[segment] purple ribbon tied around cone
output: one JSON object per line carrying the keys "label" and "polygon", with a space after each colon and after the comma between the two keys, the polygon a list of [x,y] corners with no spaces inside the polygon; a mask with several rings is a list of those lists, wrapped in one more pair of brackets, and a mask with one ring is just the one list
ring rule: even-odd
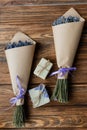
{"label": "purple ribbon tied around cone", "polygon": [[16,76],[16,81],[19,91],[18,95],[17,96],[10,99],[10,103],[12,104],[13,107],[17,102],[18,100],[24,98],[25,92],[25,91],[21,84],[19,76]]}
{"label": "purple ribbon tied around cone", "polygon": [[76,67],[70,67],[68,68],[60,68],[59,70],[52,73],[51,74],[50,76],[52,76],[60,74],[60,77],[64,76],[65,74],[71,71],[75,71],[76,69]]}

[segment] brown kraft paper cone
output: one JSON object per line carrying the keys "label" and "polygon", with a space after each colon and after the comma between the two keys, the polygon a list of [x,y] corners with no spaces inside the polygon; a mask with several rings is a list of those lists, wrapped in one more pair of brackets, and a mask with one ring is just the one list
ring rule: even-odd
{"label": "brown kraft paper cone", "polygon": [[[16,76],[18,75],[20,78],[21,83],[26,92],[27,87],[30,75],[32,63],[33,59],[34,53],[36,42],[34,41],[29,37],[23,33],[22,32],[18,32],[18,34],[17,32],[11,41],[11,43],[16,42],[18,42],[20,40],[24,42],[24,41],[28,41],[30,42],[31,40],[32,45],[24,46],[10,49],[6,50],[5,51],[6,56],[9,69],[11,79],[13,91],[15,96],[16,95],[17,95],[19,91],[16,81]],[[19,99],[16,104],[17,105],[23,105],[24,103],[24,99]]]}
{"label": "brown kraft paper cone", "polygon": [[[59,69],[61,68],[66,69],[72,67],[73,62],[78,46],[82,31],[84,25],[85,19],[80,16],[76,11],[74,8],[72,8],[68,10],[63,16],[67,17],[70,16],[78,17],[81,20],[78,22],[73,22],[61,24],[53,26],[52,26],[54,41],[56,56],[57,64]],[[58,74],[56,85],[53,92],[52,97],[53,100],[56,100],[62,103],[64,103],[68,102],[68,79],[67,81],[69,71],[68,71],[64,74],[63,74],[62,70],[61,73]]]}
{"label": "brown kraft paper cone", "polygon": [[[54,41],[55,48],[56,54],[56,56],[58,68],[63,67],[63,68],[66,67],[71,67],[73,63],[74,58],[75,56],[78,45],[81,35],[83,27],[85,20],[86,19],[84,19],[78,14],[74,8],[72,8],[68,10],[63,16],[67,17],[70,16],[76,16],[80,18],[80,21],[78,22],[73,22],[69,23],[61,24],[54,26],[52,26]],[[66,74],[65,76],[61,77],[58,78],[67,78],[68,75]]]}

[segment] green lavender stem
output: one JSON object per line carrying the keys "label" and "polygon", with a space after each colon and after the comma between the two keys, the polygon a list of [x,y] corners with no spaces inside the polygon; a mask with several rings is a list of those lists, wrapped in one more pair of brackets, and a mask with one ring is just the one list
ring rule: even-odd
{"label": "green lavender stem", "polygon": [[53,94],[51,98],[53,99],[51,100],[55,100],[55,99],[60,102],[63,103],[69,102],[68,101],[68,83],[67,79],[57,79],[56,85],[54,89]]}
{"label": "green lavender stem", "polygon": [[13,124],[17,127],[22,127],[24,125],[25,119],[24,109],[22,105],[18,105],[20,106],[16,106],[16,109],[14,115]]}

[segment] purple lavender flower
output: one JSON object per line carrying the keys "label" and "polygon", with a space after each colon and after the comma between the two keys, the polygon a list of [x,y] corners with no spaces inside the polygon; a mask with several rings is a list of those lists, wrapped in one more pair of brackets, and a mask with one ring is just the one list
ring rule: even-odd
{"label": "purple lavender flower", "polygon": [[53,26],[60,24],[68,23],[73,22],[79,22],[81,20],[77,17],[73,16],[64,17],[66,16],[62,16],[60,17],[52,23],[52,27]]}
{"label": "purple lavender flower", "polygon": [[5,49],[10,49],[20,47],[25,46],[32,45],[32,43],[27,41],[24,42],[20,40],[19,39],[18,43],[12,42],[14,43],[9,43],[6,47]]}

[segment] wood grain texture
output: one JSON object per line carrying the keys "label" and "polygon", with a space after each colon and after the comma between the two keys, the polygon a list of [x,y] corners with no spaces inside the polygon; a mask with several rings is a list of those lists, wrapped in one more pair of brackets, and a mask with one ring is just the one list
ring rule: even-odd
{"label": "wood grain texture", "polygon": [[[15,107],[7,111],[4,111],[4,109],[9,107],[10,106],[9,101],[10,98],[14,96],[12,90],[10,77],[4,51],[5,45],[10,41],[12,37],[17,31],[21,31],[31,36],[37,43],[33,64],[31,72],[30,81],[28,87],[28,89],[32,88],[36,86],[40,83],[45,83],[46,85],[47,90],[50,96],[51,96],[53,90],[55,85],[56,79],[56,77],[49,77],[45,80],[43,80],[37,77],[33,74],[33,72],[36,66],[41,58],[44,57],[50,60],[54,65],[51,71],[51,72],[58,69],[56,63],[56,62],[53,37],[51,25],[53,20],[60,16],[71,7],[73,6],[81,15],[83,17],[87,20],[87,3],[86,5],[87,0],[54,0],[56,1],[50,0],[4,0],[2,1],[0,0],[0,127],[1,129],[6,128],[12,128],[13,129],[14,127],[12,123],[12,118]],[[30,98],[28,94],[28,90],[25,96],[25,107],[28,118],[26,121],[25,127],[22,129],[37,130],[86,130],[87,128],[87,23],[86,21],[83,31],[78,50],[75,59],[73,66],[77,66],[77,71],[73,72],[72,75],[69,80],[69,103],[65,104],[61,104],[53,101],[41,107],[34,109],[32,108],[32,104]]]}
{"label": "wood grain texture", "polygon": [[[48,104],[46,105],[50,107],[53,106],[51,107],[56,106],[70,106],[77,105],[75,106],[87,105],[87,85],[83,85],[84,84],[80,85],[70,85],[69,91],[70,93],[70,102],[66,104],[57,103],[55,102],[51,102]],[[9,99],[14,96],[13,94],[11,85],[0,85],[0,100],[2,104],[0,107],[4,107],[7,106],[7,108],[10,104],[9,103]],[[50,96],[51,96],[53,88],[54,88],[54,85],[46,85],[47,90]],[[28,90],[26,94],[27,104],[30,106],[32,106],[32,104],[29,97],[28,92]],[[37,86],[37,83],[36,85],[30,85],[29,84],[28,89],[35,88],[33,87]],[[4,98],[4,103],[3,101]]]}
{"label": "wood grain texture", "polygon": [[[61,127],[63,128],[17,128],[17,130],[68,130],[69,128]],[[72,130],[86,130],[86,128],[71,128],[69,129]],[[7,128],[7,130],[11,130],[11,128]],[[14,127],[12,130],[16,130]],[[3,130],[3,128],[0,129]]]}
{"label": "wood grain texture", "polygon": [[15,6],[22,5],[24,6],[29,5],[44,5],[42,4],[46,5],[47,3],[47,5],[51,4],[49,5],[54,4],[69,4],[73,3],[76,4],[87,3],[87,0],[54,0],[56,1],[50,0],[2,0],[4,1],[0,1],[0,6],[11,6],[15,5],[13,6],[17,5]]}
{"label": "wood grain texture", "polygon": [[[19,128],[16,130],[68,130],[69,128],[61,127],[63,128],[36,128],[35,129],[33,128],[28,129],[30,128],[22,128],[24,129]],[[86,128],[71,128],[69,129],[72,130],[86,130]],[[11,130],[9,127],[8,130]],[[14,130],[15,130],[15,128],[11,129]],[[1,130],[2,130],[2,129],[1,128]]]}

